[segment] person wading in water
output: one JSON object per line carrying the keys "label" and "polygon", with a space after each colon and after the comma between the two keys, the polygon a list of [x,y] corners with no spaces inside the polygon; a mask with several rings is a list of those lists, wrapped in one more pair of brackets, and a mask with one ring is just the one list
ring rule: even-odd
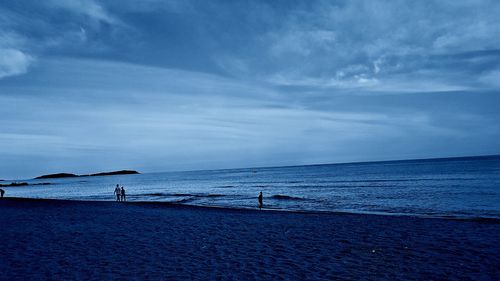
{"label": "person wading in water", "polygon": [[124,201],[122,202],[126,201],[126,193],[124,188],[122,185],[121,189],[121,193],[120,191],[121,195],[121,201]]}
{"label": "person wading in water", "polygon": [[259,209],[262,209],[263,205],[263,195],[261,191],[258,197],[259,205]]}
{"label": "person wading in water", "polygon": [[114,189],[114,193],[116,196],[116,201],[120,201],[121,194],[121,190],[118,184],[117,183],[115,190]]}

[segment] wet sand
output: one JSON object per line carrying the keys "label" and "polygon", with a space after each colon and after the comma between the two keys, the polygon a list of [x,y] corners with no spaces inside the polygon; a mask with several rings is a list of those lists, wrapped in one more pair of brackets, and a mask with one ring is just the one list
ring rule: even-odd
{"label": "wet sand", "polygon": [[91,202],[3,198],[0,202],[0,280],[44,280],[110,280],[114,279],[135,280],[357,280],[500,280],[500,224],[496,221],[467,221],[427,218],[350,214],[320,214],[194,207],[156,203],[143,203]]}

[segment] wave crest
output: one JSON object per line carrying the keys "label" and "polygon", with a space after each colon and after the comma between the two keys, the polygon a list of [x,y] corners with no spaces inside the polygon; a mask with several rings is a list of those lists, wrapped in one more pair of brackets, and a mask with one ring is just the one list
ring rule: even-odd
{"label": "wave crest", "polygon": [[300,201],[307,200],[307,199],[299,197],[290,196],[286,195],[282,195],[278,194],[279,195],[274,195],[270,197],[273,199],[279,200],[283,200]]}

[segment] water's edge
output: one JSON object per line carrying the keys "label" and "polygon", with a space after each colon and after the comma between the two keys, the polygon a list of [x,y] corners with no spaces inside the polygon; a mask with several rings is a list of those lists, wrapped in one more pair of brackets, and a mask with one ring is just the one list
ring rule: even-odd
{"label": "water's edge", "polygon": [[65,203],[86,203],[119,204],[160,207],[173,208],[181,208],[203,210],[213,210],[230,211],[247,212],[282,213],[313,215],[358,215],[377,216],[402,217],[424,219],[436,219],[458,221],[487,223],[500,224],[500,219],[493,217],[465,217],[441,215],[430,215],[406,213],[369,212],[357,211],[324,211],[302,210],[291,210],[283,209],[261,208],[263,209],[255,208],[236,207],[226,206],[212,206],[156,201],[134,201],[118,202],[110,200],[87,200],[65,199],[30,198],[24,197],[7,197],[0,200],[0,208],[2,202],[46,202],[58,204]]}

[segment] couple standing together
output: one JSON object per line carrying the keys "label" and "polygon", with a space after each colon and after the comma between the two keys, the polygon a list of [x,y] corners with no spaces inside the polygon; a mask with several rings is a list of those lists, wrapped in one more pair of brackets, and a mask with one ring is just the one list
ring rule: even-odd
{"label": "couple standing together", "polygon": [[121,189],[117,183],[115,190],[114,189],[114,193],[116,196],[116,201],[120,202],[121,201],[126,201],[126,195],[125,190],[123,186],[122,185]]}

